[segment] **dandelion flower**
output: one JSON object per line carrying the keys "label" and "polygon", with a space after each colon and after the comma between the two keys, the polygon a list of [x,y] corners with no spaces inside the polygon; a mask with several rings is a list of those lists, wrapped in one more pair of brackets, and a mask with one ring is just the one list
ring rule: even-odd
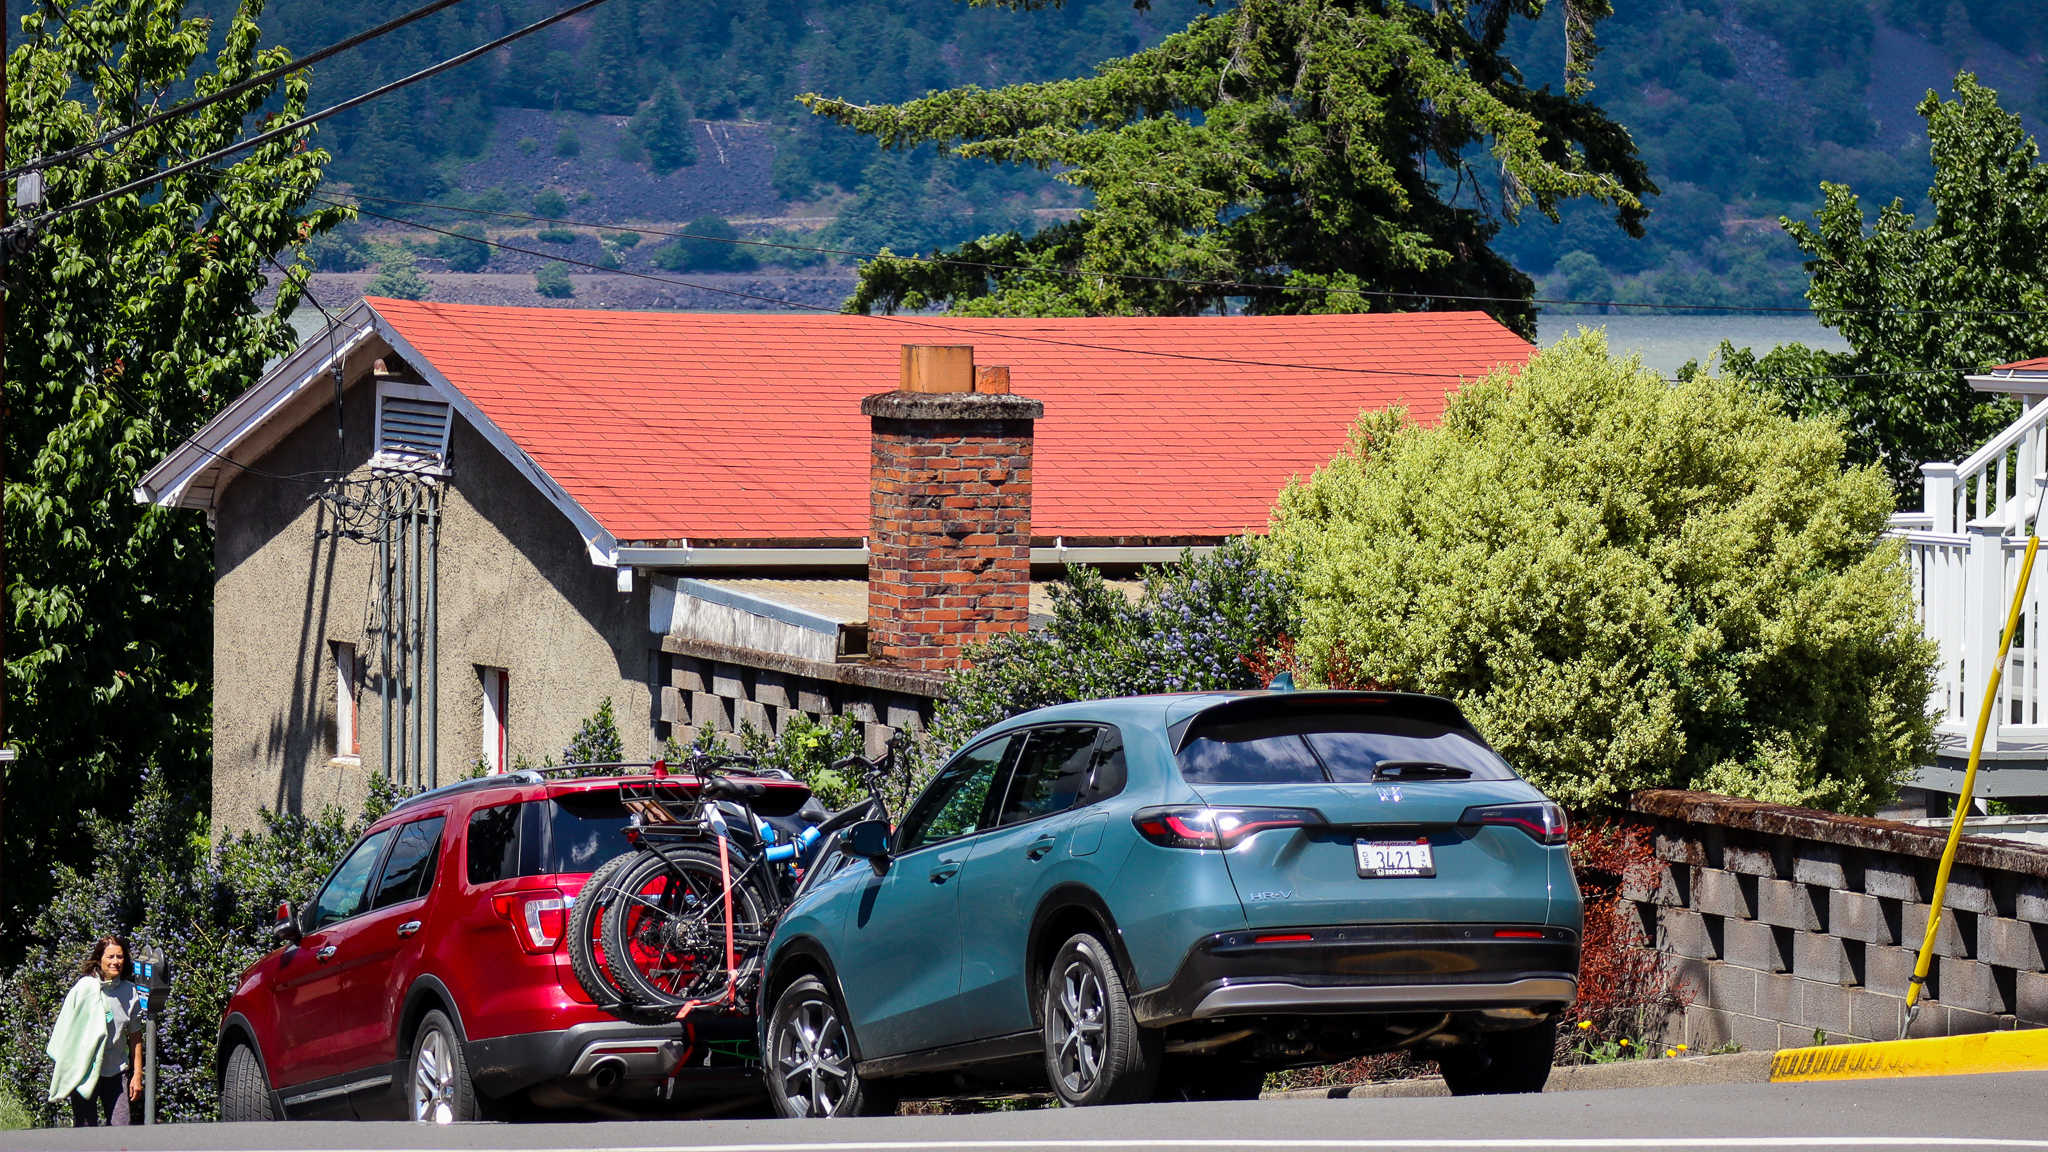
{"label": "dandelion flower", "polygon": [[1592,1028],[1592,1021],[1588,1020],[1585,1020],[1578,1023],[1577,1028],[1584,1030]]}

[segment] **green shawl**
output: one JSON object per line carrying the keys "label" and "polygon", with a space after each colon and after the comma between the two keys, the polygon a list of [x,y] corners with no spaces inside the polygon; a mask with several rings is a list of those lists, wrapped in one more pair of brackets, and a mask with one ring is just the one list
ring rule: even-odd
{"label": "green shawl", "polygon": [[80,1087],[93,1084],[97,1078],[107,1038],[106,1012],[99,980],[93,976],[83,976],[67,993],[45,1052],[54,1062],[48,1097],[51,1102],[58,1102]]}

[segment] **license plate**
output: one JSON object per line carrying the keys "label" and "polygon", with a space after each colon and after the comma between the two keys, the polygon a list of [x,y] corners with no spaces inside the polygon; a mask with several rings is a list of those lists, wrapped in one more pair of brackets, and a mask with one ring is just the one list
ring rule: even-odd
{"label": "license plate", "polygon": [[1435,876],[1432,849],[1426,840],[1380,842],[1360,840],[1355,842],[1358,872],[1360,878],[1427,878]]}

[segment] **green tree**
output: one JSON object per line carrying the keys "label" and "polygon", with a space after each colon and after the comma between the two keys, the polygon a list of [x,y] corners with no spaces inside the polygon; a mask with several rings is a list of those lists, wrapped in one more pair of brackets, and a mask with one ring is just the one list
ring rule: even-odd
{"label": "green tree", "polygon": [[433,254],[444,260],[452,271],[470,273],[480,271],[489,261],[491,253],[483,226],[475,224],[456,224],[449,229],[457,235],[443,236],[434,243]]}
{"label": "green tree", "polygon": [[1956,78],[1952,102],[1929,93],[1917,109],[1926,120],[1935,175],[1927,196],[1932,216],[1923,226],[1896,198],[1869,221],[1857,194],[1845,185],[1824,184],[1825,203],[1813,224],[1784,218],[1782,224],[1809,258],[1807,296],[1822,323],[1841,332],[1852,348],[1844,354],[1784,344],[1763,357],[1722,344],[1722,370],[1751,378],[1801,415],[1839,414],[1849,432],[1851,460],[1883,465],[1903,498],[1915,499],[1922,462],[1961,459],[2018,414],[2011,400],[1973,391],[1963,375],[1997,364],[2048,353],[2048,170],[2017,116],[2001,110],[1994,93],[1965,72]]}
{"label": "green tree", "polygon": [[[51,867],[89,851],[81,814],[120,810],[135,798],[144,767],[154,763],[176,791],[204,794],[210,756],[212,536],[201,518],[136,503],[132,494],[143,472],[262,374],[265,363],[296,344],[288,318],[300,301],[309,267],[285,254],[350,217],[343,209],[306,210],[328,158],[303,132],[253,150],[224,170],[199,170],[54,220],[7,264],[6,377],[7,739],[21,757],[6,769],[5,901],[10,925],[47,890]],[[262,0],[246,0],[220,25],[182,18],[179,0],[60,0],[21,17],[24,39],[9,56],[7,142],[11,158],[45,156],[92,141],[193,91],[212,91],[290,61],[285,48],[260,48]],[[46,172],[48,201],[56,208],[240,139],[263,111],[287,118],[304,114],[308,79],[301,71]],[[268,309],[256,301],[274,283],[278,294]],[[201,59],[218,36],[210,66]]]}
{"label": "green tree", "polygon": [[742,237],[724,218],[704,215],[683,226],[677,239],[651,253],[650,258],[657,266],[672,271],[746,271],[754,269],[758,262],[753,249],[737,242]]}
{"label": "green tree", "polygon": [[411,249],[401,244],[380,245],[378,269],[363,288],[365,296],[378,296],[406,300],[424,300],[431,294],[431,287],[418,270],[417,260]]}
{"label": "green tree", "polygon": [[537,214],[549,219],[559,219],[567,215],[568,209],[568,200],[560,190],[552,188],[542,188],[534,194],[534,209]]}
{"label": "green tree", "polygon": [[[898,105],[868,105],[810,94],[800,97],[811,110],[899,149],[930,143],[961,156],[1049,169],[1094,197],[1078,220],[1025,237],[1014,233],[964,244],[951,254],[963,260],[1032,269],[1018,272],[880,258],[865,266],[850,311],[946,306],[961,314],[1190,314],[1242,296],[1259,312],[1366,311],[1374,308],[1465,307],[1454,294],[1527,299],[1534,284],[1490,247],[1503,221],[1530,206],[1554,220],[1560,201],[1585,196],[1610,204],[1622,229],[1640,235],[1644,194],[1655,190],[1627,132],[1587,99],[1594,24],[1608,11],[1605,0],[1566,0],[1572,50],[1566,94],[1526,86],[1503,50],[1513,16],[1535,17],[1542,5],[1468,0],[1246,0],[1228,12],[1202,16],[1155,48],[1100,65],[1094,77],[987,90],[967,86]],[[1531,305],[1487,305],[1517,331],[1534,332]],[[1358,295],[1356,289],[1416,294],[1396,301]],[[1194,279],[1192,284],[1133,280],[1119,274]]]}
{"label": "green tree", "polygon": [[1348,450],[1279,499],[1268,557],[1299,588],[1298,660],[1322,677],[1453,697],[1508,760],[1557,800],[1582,811],[1617,805],[1638,787],[1683,787],[1868,814],[1932,751],[1928,699],[1937,652],[1921,634],[1896,544],[1881,538],[1893,503],[1881,470],[1844,465],[1845,438],[1835,419],[1797,420],[1739,381],[1700,375],[1674,386],[1633,359],[1610,359],[1603,336],[1586,333],[1539,353],[1521,373],[1502,371],[1455,394],[1439,427],[1417,427],[1395,410],[1362,416]]}
{"label": "green tree", "polygon": [[552,298],[570,298],[574,296],[574,289],[566,265],[558,261],[549,261],[535,271],[535,288],[540,295]]}
{"label": "green tree", "polygon": [[665,175],[679,168],[694,165],[699,157],[693,134],[695,130],[673,83],[664,82],[657,87],[650,103],[633,117],[632,130],[646,150],[651,168],[658,174]]}

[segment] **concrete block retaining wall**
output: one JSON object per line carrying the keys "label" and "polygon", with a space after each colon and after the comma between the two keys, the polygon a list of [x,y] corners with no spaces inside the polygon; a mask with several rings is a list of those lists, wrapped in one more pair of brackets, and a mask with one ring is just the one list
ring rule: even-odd
{"label": "concrete block retaining wall", "polygon": [[[1677,967],[1694,992],[1691,1005],[1667,1023],[1662,1043],[1687,1043],[1698,1053],[1733,1041],[1750,1050],[1809,1045],[1821,1029],[1831,1041],[1897,1039],[1908,984],[1924,929],[1946,831],[1690,792],[1654,790],[1636,794],[1631,809],[1652,830],[1659,867],[1654,888],[1624,890],[1656,948]],[[1929,986],[1911,1035],[1931,1036],[2048,1025],[2048,849],[1977,837],[1964,838],[1947,890]]]}
{"label": "concrete block retaining wall", "polygon": [[688,744],[705,727],[727,735],[727,743],[737,749],[739,726],[748,722],[757,730],[778,735],[793,716],[803,714],[816,721],[849,715],[861,726],[867,756],[880,757],[896,732],[919,730],[929,723],[936,700],[944,692],[945,678],[853,662],[829,663],[672,636],[662,637],[660,650],[652,654],[654,686],[654,741],[657,748],[669,736]]}

